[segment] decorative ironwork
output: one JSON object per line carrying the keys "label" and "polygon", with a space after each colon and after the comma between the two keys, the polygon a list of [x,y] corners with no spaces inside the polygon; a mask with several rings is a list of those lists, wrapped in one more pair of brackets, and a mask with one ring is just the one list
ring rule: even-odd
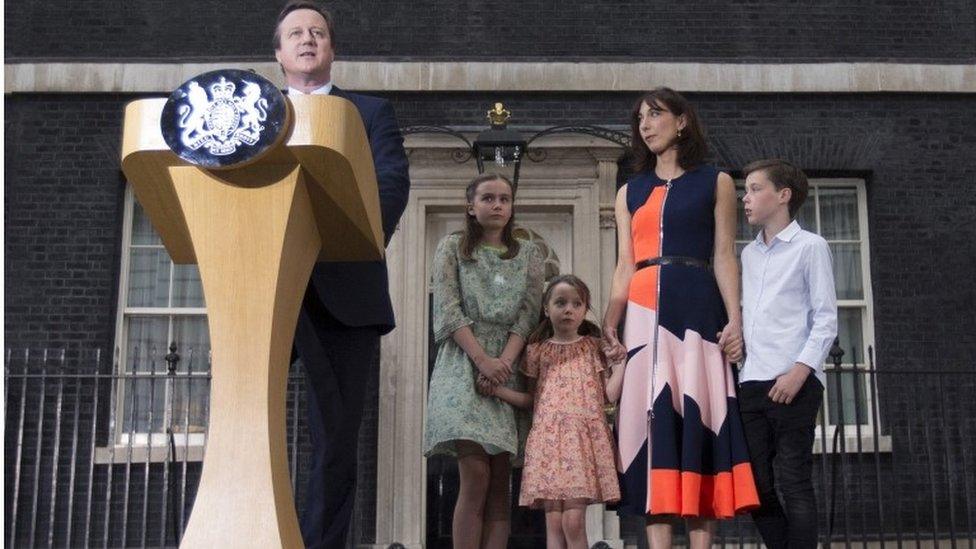
{"label": "decorative ironwork", "polygon": [[548,135],[561,134],[582,134],[600,138],[614,143],[622,147],[627,148],[631,147],[631,139],[629,135],[620,131],[604,127],[592,125],[561,125],[547,128],[536,133],[527,140],[527,145],[531,145],[533,141]]}
{"label": "decorative ironwork", "polygon": [[445,126],[429,125],[417,125],[413,126],[408,126],[401,129],[401,135],[424,134],[447,135],[462,141],[465,145],[465,149],[455,149],[451,154],[453,160],[457,163],[461,164],[465,163],[473,157],[474,151],[471,141],[462,133],[454,129]]}
{"label": "decorative ironwork", "polygon": [[[544,136],[560,134],[580,134],[600,138],[614,143],[624,148],[629,148],[631,143],[630,136],[625,133],[605,127],[590,125],[564,125],[547,128],[538,132],[530,137],[527,142],[527,147],[534,141]],[[538,163],[543,162],[548,156],[548,152],[543,148],[536,147],[527,149],[526,154],[531,161]]]}
{"label": "decorative ironwork", "polygon": [[428,125],[409,126],[402,129],[403,135],[420,134],[432,134],[449,135],[463,142],[467,148],[452,151],[452,159],[458,163],[464,163],[472,158],[476,160],[478,172],[484,174],[486,161],[493,161],[501,167],[510,163],[513,167],[512,182],[517,188],[521,162],[526,155],[532,162],[540,163],[548,157],[547,150],[537,147],[531,148],[530,144],[541,137],[558,134],[579,134],[592,136],[612,142],[623,148],[629,148],[631,144],[630,136],[623,132],[609,128],[592,125],[563,125],[546,128],[525,139],[519,131],[507,125],[512,113],[498,102],[485,114],[491,125],[490,129],[480,132],[473,143],[463,134],[457,130],[446,126]]}

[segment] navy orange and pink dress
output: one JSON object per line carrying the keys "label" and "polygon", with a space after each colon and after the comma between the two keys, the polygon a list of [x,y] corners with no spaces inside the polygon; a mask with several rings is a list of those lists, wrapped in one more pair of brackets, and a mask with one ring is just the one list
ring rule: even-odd
{"label": "navy orange and pink dress", "polygon": [[714,274],[708,266],[713,253],[715,228],[714,213],[718,170],[699,166],[668,183],[652,173],[641,173],[628,181],[626,196],[631,217],[631,235],[635,262],[661,257],[677,256],[699,260],[643,267],[636,271],[630,283],[623,338],[628,355],[617,425],[622,497],[618,512],[635,515],[668,514],[686,517],[725,518],[758,507],[758,499],[739,413],[732,370],[716,341],[728,318]]}

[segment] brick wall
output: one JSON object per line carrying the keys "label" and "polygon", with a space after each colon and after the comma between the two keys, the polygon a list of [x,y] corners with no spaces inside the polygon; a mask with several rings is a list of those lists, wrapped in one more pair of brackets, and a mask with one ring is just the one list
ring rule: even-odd
{"label": "brick wall", "polygon": [[71,350],[101,348],[108,351],[113,336],[118,278],[123,188],[119,164],[122,98],[110,96],[5,96],[5,227],[5,337],[8,345],[37,348],[51,346]]}
{"label": "brick wall", "polygon": [[[424,0],[416,2],[381,2],[374,0],[340,0],[328,3],[337,17],[339,53],[354,57],[481,59],[495,61],[516,58],[633,58],[668,61],[688,60],[733,62],[870,60],[936,62],[976,61],[976,2],[972,0],[947,0],[779,2],[770,0],[675,2],[665,4],[641,1],[574,3],[507,0],[489,3]],[[271,59],[270,28],[283,2],[248,1],[232,4],[215,0],[203,0],[189,4],[167,2],[100,0],[59,4],[56,10],[49,3],[15,2],[5,8],[6,60],[153,58],[226,58]]]}

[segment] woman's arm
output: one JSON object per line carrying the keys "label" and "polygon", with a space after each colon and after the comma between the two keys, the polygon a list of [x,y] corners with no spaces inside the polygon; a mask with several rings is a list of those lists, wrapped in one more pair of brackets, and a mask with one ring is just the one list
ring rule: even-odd
{"label": "woman's arm", "polygon": [[[609,300],[603,321],[603,328],[606,339],[614,348],[620,344],[616,331],[625,311],[629,290],[630,281],[635,271],[635,267],[631,237],[631,216],[626,204],[627,184],[617,191],[615,206],[615,214],[618,245],[618,258],[612,281]],[[616,359],[622,358],[617,356],[610,357]]]}
{"label": "woman's arm", "polygon": [[740,298],[740,283],[738,267],[735,255],[735,239],[737,219],[737,200],[734,182],[728,174],[720,173],[718,177],[714,214],[715,222],[715,232],[713,258],[715,277],[730,321],[718,335],[718,343],[730,361],[737,362],[742,359],[742,328]]}

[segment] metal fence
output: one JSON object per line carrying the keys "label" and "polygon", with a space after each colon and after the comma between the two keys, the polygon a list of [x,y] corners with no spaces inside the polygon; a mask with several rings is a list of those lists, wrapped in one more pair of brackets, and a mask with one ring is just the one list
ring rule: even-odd
{"label": "metal fence", "polygon": [[[193,504],[206,430],[193,424],[196,416],[205,417],[210,365],[206,356],[172,348],[168,352],[151,350],[142,364],[122,371],[113,359],[97,353],[76,357],[61,351],[7,351],[5,359],[5,543],[7,547],[176,547]],[[877,369],[868,365],[837,365],[828,375],[828,394],[815,450],[814,478],[821,512],[821,541],[857,547],[882,542],[898,547],[928,544],[973,548],[976,543],[976,370],[907,371]],[[293,371],[289,377],[288,431],[289,461],[293,482],[302,466],[298,459],[301,372]],[[716,543],[742,547],[759,541],[749,518],[721,522]],[[642,546],[641,538],[629,542]]]}
{"label": "metal fence", "polygon": [[[7,351],[5,359],[5,546],[16,547],[162,547],[178,545],[195,496],[206,437],[200,418],[206,420],[210,378],[209,356],[187,349],[182,354],[173,346],[168,352],[152,349],[131,354],[144,357],[123,369],[100,353],[74,357],[63,351]],[[301,372],[293,369],[288,378],[289,465],[293,484],[296,477],[299,410],[297,394],[302,378]]]}

